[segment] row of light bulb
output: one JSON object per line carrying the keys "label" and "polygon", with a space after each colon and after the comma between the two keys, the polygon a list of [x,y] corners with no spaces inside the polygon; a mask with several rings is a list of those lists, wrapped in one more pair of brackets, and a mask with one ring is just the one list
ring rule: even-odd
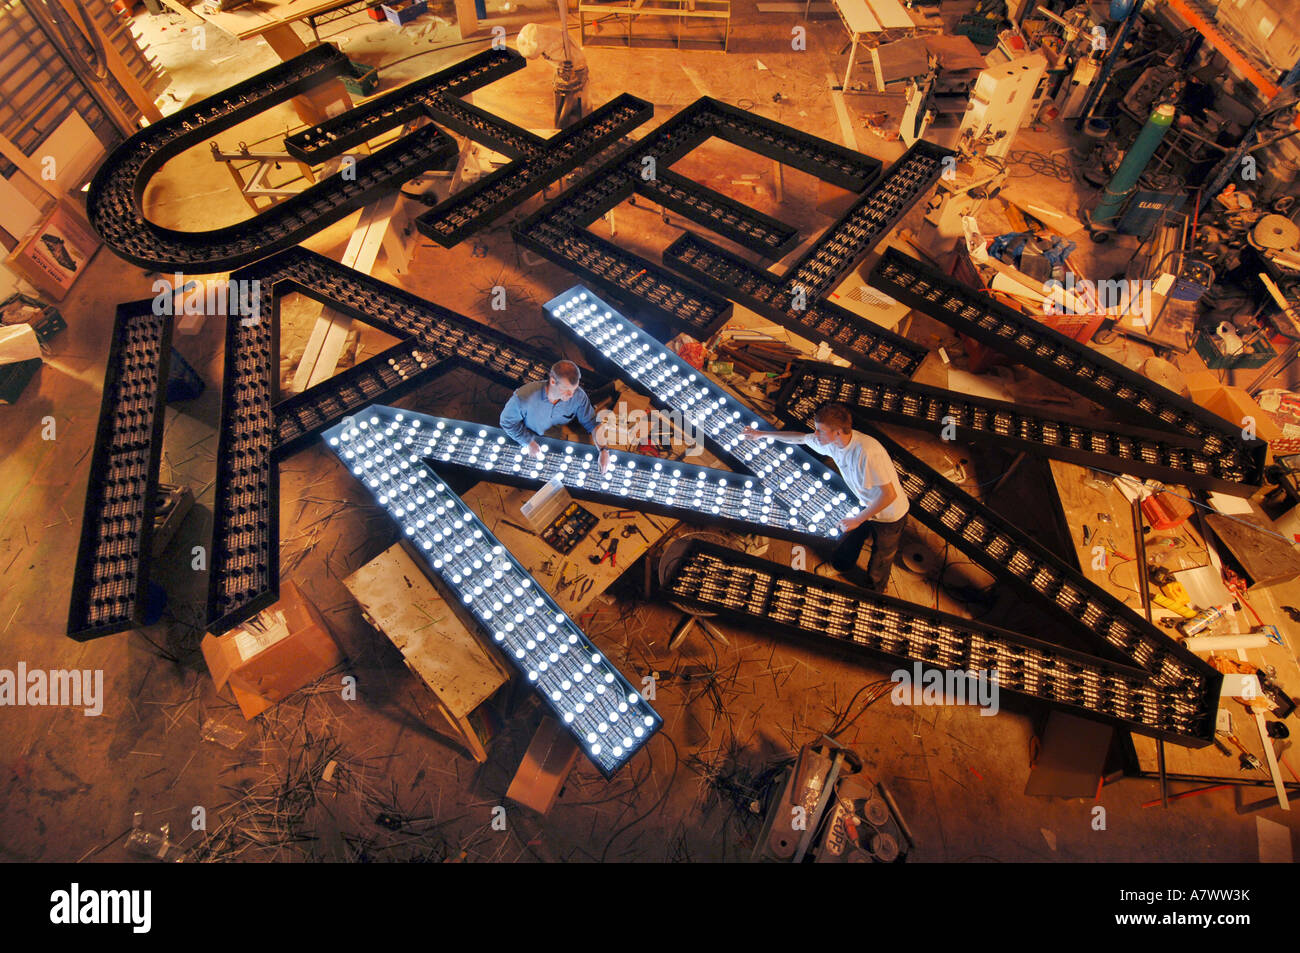
{"label": "row of light bulb", "polygon": [[[725,596],[735,592],[744,607],[747,595],[759,588],[771,592],[761,613],[768,618],[814,633],[850,640],[899,657],[915,658],[939,667],[973,667],[999,670],[1001,687],[1035,697],[1056,697],[1044,678],[1061,683],[1063,672],[1045,663],[1060,659],[1044,646],[1002,643],[974,625],[959,625],[919,619],[881,601],[850,597],[812,584],[736,570],[732,565],[710,553],[694,552],[682,565],[672,586],[681,596],[694,596],[709,605],[730,606]],[[1068,673],[1070,679],[1081,679],[1087,709],[1162,728],[1170,718],[1183,725],[1190,725],[1200,714],[1194,697],[1159,691],[1154,683],[1144,680],[1137,684],[1120,673],[1109,671],[1105,665],[1080,660],[1081,672]],[[1112,708],[1100,704],[1104,692],[1112,697]],[[923,650],[933,647],[938,654],[925,654]],[[863,617],[873,620],[864,626]]]}
{"label": "row of light bulb", "polygon": [[439,477],[424,465],[408,439],[412,430],[407,413],[373,406],[362,420],[327,430],[327,443],[393,517],[419,553],[481,623],[518,671],[531,683],[592,760],[607,776],[618,770],[663,722],[627,681]]}
{"label": "row of light bulb", "polygon": [[575,288],[546,304],[546,311],[598,350],[662,404],[677,411],[716,442],[721,449],[773,489],[776,497],[787,502],[809,532],[831,537],[838,535],[835,523],[860,511],[841,479],[804,450],[792,445],[779,445],[771,438],[747,440],[741,435],[745,427],[770,428],[729,395],[710,383],[659,342],[622,319],[617,312],[589,291]]}
{"label": "row of light bulb", "polygon": [[[402,429],[382,438],[399,442],[403,452],[486,472],[505,472],[542,482],[558,477],[565,487],[601,492],[682,510],[686,519],[696,515],[717,516],[776,529],[801,529],[800,517],[790,506],[775,497],[771,488],[747,476],[700,466],[611,450],[608,471],[600,473],[596,454],[586,447],[561,440],[539,437],[539,455],[532,457],[498,428],[424,415],[406,414]],[[350,462],[358,452],[373,452],[375,438],[369,437],[358,450],[344,450],[343,457]]]}
{"label": "row of light bulb", "polygon": [[1122,652],[1135,664],[1148,670],[1156,684],[1173,684],[1198,678],[1176,655],[1160,651],[1159,635],[1145,631],[1127,619],[1123,606],[1107,598],[1105,591],[1089,585],[1085,578],[1077,577],[1078,583],[1069,581],[1069,575],[1043,563],[1041,557],[1008,535],[974,517],[957,501],[937,487],[928,487],[919,474],[900,469],[900,480],[908,497],[916,502],[919,511],[936,518],[951,530],[961,529],[961,537],[953,541],[976,561],[991,556],[1004,568],[1030,584],[1108,643]]}

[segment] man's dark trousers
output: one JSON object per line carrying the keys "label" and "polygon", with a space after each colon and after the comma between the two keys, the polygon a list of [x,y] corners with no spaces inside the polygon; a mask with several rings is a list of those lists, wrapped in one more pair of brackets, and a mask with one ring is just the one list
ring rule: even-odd
{"label": "man's dark trousers", "polygon": [[842,574],[854,569],[868,535],[872,534],[873,546],[867,570],[867,587],[882,593],[887,584],[907,517],[898,520],[891,522],[866,521],[845,535],[832,554],[831,565]]}

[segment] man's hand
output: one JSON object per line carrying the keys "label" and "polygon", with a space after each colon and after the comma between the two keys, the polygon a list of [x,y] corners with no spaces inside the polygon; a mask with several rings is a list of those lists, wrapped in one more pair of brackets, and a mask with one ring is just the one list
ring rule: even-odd
{"label": "man's hand", "polygon": [[742,430],[742,438],[750,440],[762,439],[764,435],[759,431],[752,427],[747,427]]}
{"label": "man's hand", "polygon": [[837,528],[842,532],[847,533],[861,526],[866,520],[866,516],[860,515],[859,516],[842,519],[837,523]]}
{"label": "man's hand", "polygon": [[609,450],[602,448],[600,453],[599,462],[599,467],[602,474],[608,470],[609,462]]}
{"label": "man's hand", "polygon": [[536,440],[531,440],[527,448],[527,451],[530,457],[536,457],[540,451],[540,447]]}

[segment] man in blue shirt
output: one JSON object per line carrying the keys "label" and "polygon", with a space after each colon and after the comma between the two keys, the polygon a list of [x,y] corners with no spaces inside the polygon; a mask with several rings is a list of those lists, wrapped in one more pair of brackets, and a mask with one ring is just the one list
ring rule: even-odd
{"label": "man in blue shirt", "polygon": [[501,413],[500,424],[510,437],[527,450],[530,456],[536,456],[540,450],[537,439],[550,428],[575,421],[590,433],[596,446],[600,449],[600,469],[603,473],[608,467],[609,455],[598,429],[598,419],[587,394],[579,387],[580,369],[572,361],[561,361],[552,366],[547,380],[529,383],[515,391]]}

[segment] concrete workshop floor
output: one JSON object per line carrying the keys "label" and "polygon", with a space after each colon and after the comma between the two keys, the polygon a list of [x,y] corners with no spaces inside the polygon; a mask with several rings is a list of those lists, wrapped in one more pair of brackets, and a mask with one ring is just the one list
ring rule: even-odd
{"label": "concrete workshop floor", "polygon": [[[541,714],[525,691],[486,765],[478,765],[427,727],[416,686],[395,650],[365,625],[340,580],[393,542],[394,531],[328,453],[312,447],[281,467],[282,577],[296,581],[323,611],[350,661],[252,724],[216,693],[198,652],[207,575],[189,570],[190,547],[209,543],[221,367],[217,321],[175,344],[209,385],[201,399],[168,408],[163,480],[194,486],[198,502],[156,572],[171,601],[162,623],[80,645],[63,635],[114,304],[150,295],[152,278],[103,251],[60,307],[69,321],[36,381],[16,406],[0,410],[11,450],[0,461],[0,629],[6,667],[103,669],[107,698],[101,717],[55,708],[9,708],[0,713],[0,859],[54,861],[127,859],[123,839],[137,810],[200,857],[253,859],[732,860],[748,857],[758,819],[745,810],[751,778],[830,728],[862,687],[890,671],[727,625],[725,645],[693,634],[676,654],[665,646],[679,613],[623,594],[603,600],[587,631],[633,681],[659,671],[658,707],[666,730],[611,783],[581,760],[554,811],[543,821],[511,808],[505,833],[489,824]],[[1033,719],[1021,710],[983,718],[970,708],[897,708],[885,700],[860,714],[843,736],[874,776],[889,783],[917,840],[916,861],[1248,861],[1258,859],[1256,816],[1296,827],[1294,815],[1269,806],[1240,811],[1233,792],[1217,792],[1153,810],[1140,805],[1159,795],[1155,782],[1125,781],[1102,792],[1106,830],[1093,830],[1092,800],[1025,797]],[[843,70],[840,23],[826,15],[809,23],[807,52],[789,52],[790,15],[758,15],[749,0],[737,0],[731,54],[588,49],[595,102],[627,90],[655,102],[659,122],[704,92],[837,142],[845,139],[830,84]],[[443,305],[559,350],[536,306],[574,281],[555,265],[525,265],[502,222],[474,242],[448,251],[422,243],[412,274],[397,283]],[[179,14],[139,22],[175,81],[176,101],[210,92],[275,63],[264,44],[237,45],[209,30],[207,51],[192,51],[187,18]],[[150,213],[161,223],[202,230],[241,219],[248,211],[204,146],[169,163],[146,194]],[[830,222],[813,211],[815,182],[788,171],[784,206],[774,202],[771,164],[721,145],[702,149],[679,166],[697,179],[813,231]],[[375,65],[420,52],[456,33],[446,25],[424,34],[355,18],[325,29],[353,57]],[[459,371],[402,400],[403,406],[493,422],[506,391]],[[476,97],[477,104],[529,128],[550,124],[550,72],[534,64]],[[617,213],[619,239],[656,257],[680,225],[626,205]],[[845,106],[857,147],[888,162],[902,152],[865,129],[861,114],[879,108],[881,97],[848,96]],[[923,577],[897,568],[889,591],[919,603],[970,614]],[[422,56],[384,74],[386,83],[413,78],[481,49],[470,45]],[[224,146],[276,135],[295,119],[287,108],[219,136]],[[1038,196],[1069,212],[1080,202],[1071,185],[1039,176]],[[326,255],[341,255],[356,216],[305,243]],[[949,332],[919,320],[911,336],[963,360]],[[549,8],[535,1],[489,19],[514,31]],[[244,734],[233,751],[202,737],[210,719]],[[1041,507],[1047,488],[1021,486],[1008,514]],[[1051,151],[1069,144],[1053,132],[1026,136],[1020,147]],[[942,469],[942,449],[899,431],[905,442]],[[497,283],[508,287],[509,311],[491,312],[487,293]],[[1131,343],[1106,352],[1135,366],[1147,353]],[[337,687],[343,673],[357,677],[359,699],[344,702]],[[382,811],[415,819],[396,832],[374,823]],[[1121,263],[1132,250],[1109,244],[1098,270]],[[206,809],[210,839],[190,827],[199,806]],[[1012,618],[1016,600],[1005,594],[993,618]],[[56,440],[40,436],[46,415],[57,421]],[[784,559],[789,545],[773,543],[768,558]],[[1255,787],[1244,799],[1262,802],[1269,790]],[[1297,602],[1294,582],[1275,601]],[[374,274],[392,280],[382,258]]]}

